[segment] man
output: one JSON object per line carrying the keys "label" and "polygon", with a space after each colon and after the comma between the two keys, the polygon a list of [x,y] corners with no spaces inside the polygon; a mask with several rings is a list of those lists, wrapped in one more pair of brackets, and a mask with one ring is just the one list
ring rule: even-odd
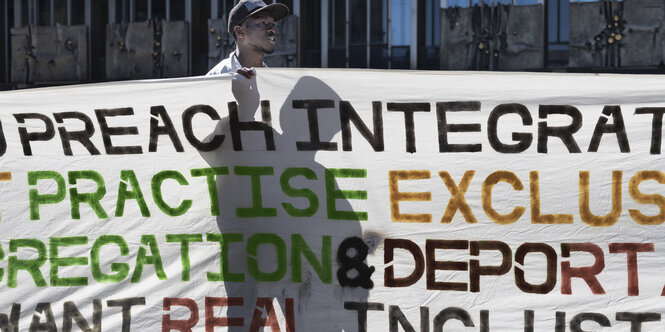
{"label": "man", "polygon": [[265,54],[273,53],[276,42],[277,31],[275,29],[275,22],[289,15],[289,9],[285,5],[277,3],[269,5],[260,0],[242,0],[229,12],[228,31],[234,38],[236,42],[236,50],[210,70],[206,75],[214,75],[237,72],[250,79],[255,73],[252,67],[266,67],[263,61]]}

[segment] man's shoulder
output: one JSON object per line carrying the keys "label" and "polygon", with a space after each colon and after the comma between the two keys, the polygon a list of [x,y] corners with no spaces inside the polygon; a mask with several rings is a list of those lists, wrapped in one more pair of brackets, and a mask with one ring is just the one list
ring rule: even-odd
{"label": "man's shoulder", "polygon": [[232,58],[233,54],[221,61],[210,70],[206,75],[218,75],[226,73],[234,73],[237,69],[234,65]]}

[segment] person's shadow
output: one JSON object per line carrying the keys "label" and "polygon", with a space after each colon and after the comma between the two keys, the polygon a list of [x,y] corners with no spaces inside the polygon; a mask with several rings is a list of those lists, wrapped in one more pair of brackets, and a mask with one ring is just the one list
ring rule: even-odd
{"label": "person's shadow", "polygon": [[[337,190],[362,190],[362,180],[349,180],[356,185],[337,186],[335,178],[360,176],[353,171],[333,170],[354,167],[348,164],[327,162],[328,169],[315,161],[316,150],[308,150],[307,143],[312,141],[329,142],[340,129],[339,123],[327,121],[333,115],[339,119],[337,108],[341,97],[325,83],[314,77],[303,77],[298,80],[282,105],[269,105],[261,100],[256,78],[248,80],[237,74],[232,83],[232,91],[237,103],[229,103],[229,116],[222,119],[212,135],[225,134],[225,140],[218,150],[201,153],[211,167],[228,167],[229,175],[219,175],[217,182],[220,212],[217,223],[228,250],[228,264],[224,284],[226,297],[244,299],[229,306],[226,315],[229,319],[242,318],[244,326],[229,327],[229,331],[249,331],[252,324],[262,325],[272,320],[270,309],[298,331],[358,331],[358,311],[345,309],[345,302],[367,302],[368,292],[373,286],[369,278],[374,268],[368,269],[363,255],[362,229],[358,220],[351,220],[355,214],[347,199],[326,196]],[[268,123],[279,106],[281,134],[261,121]],[[331,107],[313,112],[306,110],[314,102]],[[318,122],[318,137],[310,138],[311,122]],[[342,244],[359,247],[351,250],[339,249]],[[280,324],[280,330],[284,332],[295,331]],[[359,268],[351,261],[361,259]],[[312,113],[317,113],[319,120],[312,119]],[[279,303],[279,307],[270,307],[273,302]]]}

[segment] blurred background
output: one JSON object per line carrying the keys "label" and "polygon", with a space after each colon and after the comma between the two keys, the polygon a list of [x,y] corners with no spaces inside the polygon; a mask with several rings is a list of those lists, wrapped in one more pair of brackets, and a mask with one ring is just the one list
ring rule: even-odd
{"label": "blurred background", "polygon": [[[265,60],[270,67],[372,68],[389,69],[525,71],[636,73],[665,73],[665,0],[583,1],[549,0],[265,0],[266,3],[279,2],[289,6],[292,15],[278,23],[280,38],[276,51]],[[226,15],[238,0],[0,0],[0,90],[93,82],[202,75],[234,49],[233,39],[226,31]]]}

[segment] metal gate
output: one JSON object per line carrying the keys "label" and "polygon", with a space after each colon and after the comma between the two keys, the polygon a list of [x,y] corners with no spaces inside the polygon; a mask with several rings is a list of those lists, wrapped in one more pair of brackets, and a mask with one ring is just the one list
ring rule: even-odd
{"label": "metal gate", "polygon": [[208,68],[210,69],[223,59],[227,57],[235,48],[234,39],[227,31],[227,20],[225,15],[223,18],[215,19],[208,19],[208,29],[209,33],[207,38],[208,42]]}
{"label": "metal gate", "polygon": [[623,40],[623,46],[620,50],[622,60],[621,64],[625,66],[640,66],[663,65],[665,60],[665,3],[661,0],[625,0],[623,7],[623,21],[625,21],[625,37]]}
{"label": "metal gate", "polygon": [[494,6],[481,5],[468,8],[450,7],[441,10],[441,69],[466,70],[521,70],[542,68],[544,64],[543,31],[542,19],[543,15],[543,5],[507,5],[499,4]]}
{"label": "metal gate", "polygon": [[151,20],[142,22],[111,24],[107,25],[106,66],[107,80],[160,78],[188,76],[189,51],[188,47],[189,39],[187,22],[182,21]]}
{"label": "metal gate", "polygon": [[665,58],[665,4],[662,0],[625,0],[621,2],[604,0],[599,2],[577,3],[571,3],[570,67],[603,67],[607,68],[626,67],[641,67],[663,65]]}
{"label": "metal gate", "polygon": [[84,26],[66,26],[58,25],[50,27],[28,25],[30,26],[11,30],[12,55],[12,83],[76,82],[88,80],[87,40],[86,35],[88,29]]}
{"label": "metal gate", "polygon": [[13,0],[13,26],[9,35],[11,45],[10,56],[10,82],[16,84],[56,84],[80,82],[89,80],[89,27],[85,24],[90,18],[86,15],[79,15],[78,9],[87,13],[90,6],[89,0],[81,1],[76,1],[78,6],[73,6],[73,0],[54,0],[46,1],[24,0]]}

